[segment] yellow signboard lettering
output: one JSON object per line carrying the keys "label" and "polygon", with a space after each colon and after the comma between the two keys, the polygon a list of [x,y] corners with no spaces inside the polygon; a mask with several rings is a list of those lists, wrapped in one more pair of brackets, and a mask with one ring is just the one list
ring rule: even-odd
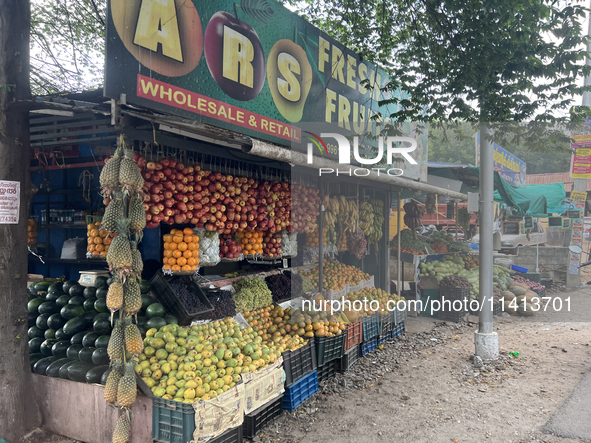
{"label": "yellow signboard lettering", "polygon": [[297,59],[293,55],[283,52],[278,55],[278,69],[284,78],[277,78],[277,84],[278,90],[285,99],[292,102],[297,102],[301,97],[301,87],[298,80],[294,74],[300,75],[301,73],[300,65]]}
{"label": "yellow signboard lettering", "polygon": [[134,44],[146,48],[153,52],[158,52],[158,46],[161,44],[162,54],[183,63],[183,55],[180,40],[180,36],[175,4],[175,0],[143,0],[141,5],[134,38]]}
{"label": "yellow signboard lettering", "polygon": [[254,47],[251,41],[245,36],[236,31],[230,27],[224,26],[223,49],[223,65],[222,76],[247,87],[254,88],[254,69],[252,64],[255,54]]}

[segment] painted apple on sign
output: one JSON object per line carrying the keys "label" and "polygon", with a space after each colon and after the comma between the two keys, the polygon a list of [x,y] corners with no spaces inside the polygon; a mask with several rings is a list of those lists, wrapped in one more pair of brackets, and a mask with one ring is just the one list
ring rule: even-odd
{"label": "painted apple on sign", "polygon": [[204,47],[207,64],[213,78],[221,89],[230,97],[242,101],[249,101],[258,96],[265,82],[265,56],[261,42],[255,30],[248,24],[239,20],[237,16],[221,10],[212,16],[206,28],[204,38]]}

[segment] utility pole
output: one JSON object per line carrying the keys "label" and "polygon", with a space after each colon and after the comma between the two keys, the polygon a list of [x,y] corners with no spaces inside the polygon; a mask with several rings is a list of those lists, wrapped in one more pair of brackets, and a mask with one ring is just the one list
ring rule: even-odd
{"label": "utility pole", "polygon": [[493,201],[494,185],[494,168],[493,145],[490,139],[491,137],[490,129],[487,123],[481,121],[480,126],[480,223],[479,250],[479,257],[480,263],[479,272],[480,301],[483,305],[480,310],[479,319],[479,328],[475,335],[475,355],[479,357],[484,361],[489,361],[498,359],[499,352],[498,347],[498,335],[493,330],[493,231],[494,205]]}
{"label": "utility pole", "polygon": [[[30,99],[29,60],[30,0],[0,0],[0,180],[9,182],[19,202],[18,218],[0,221],[0,323],[0,335],[3,341],[3,357],[0,362],[0,437],[10,442],[17,442],[32,428],[39,425],[39,415],[36,407],[35,396],[31,389],[31,371],[28,359],[26,294],[28,269],[27,234],[29,203],[33,193],[29,172],[30,158],[28,107],[24,101]],[[14,181],[21,187],[18,192]]]}

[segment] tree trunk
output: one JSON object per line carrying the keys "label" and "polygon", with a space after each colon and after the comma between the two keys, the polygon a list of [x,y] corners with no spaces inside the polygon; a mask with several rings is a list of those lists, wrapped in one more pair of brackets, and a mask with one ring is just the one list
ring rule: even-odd
{"label": "tree trunk", "polygon": [[29,205],[33,192],[29,171],[30,153],[28,107],[18,102],[30,98],[29,69],[29,44],[30,10],[29,0],[0,0],[0,180],[20,182],[20,206],[18,224],[0,224],[0,347],[0,437],[14,443],[20,440],[30,428],[38,425],[39,419],[34,393],[30,389],[31,373],[28,356],[27,317],[27,295],[26,286],[28,269],[27,260],[27,230]]}

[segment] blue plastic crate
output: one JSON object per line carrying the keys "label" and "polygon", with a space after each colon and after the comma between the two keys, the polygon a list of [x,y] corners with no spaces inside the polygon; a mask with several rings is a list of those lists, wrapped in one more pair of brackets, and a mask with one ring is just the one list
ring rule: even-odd
{"label": "blue plastic crate", "polygon": [[282,402],[283,409],[292,412],[294,411],[307,400],[319,391],[318,377],[317,370],[314,371],[305,376],[293,383],[290,387],[285,390]]}
{"label": "blue plastic crate", "polygon": [[386,334],[383,334],[377,337],[377,342],[378,346],[382,345],[388,340],[392,338],[393,338],[393,333],[396,331],[391,331]]}
{"label": "blue plastic crate", "polygon": [[195,428],[195,412],[191,404],[184,403],[160,398],[153,398],[153,415],[152,436],[155,441],[166,443],[186,443],[192,441]]}
{"label": "blue plastic crate", "polygon": [[367,341],[377,336],[381,333],[381,325],[378,313],[368,317],[362,317],[361,321],[363,325],[363,334],[362,338],[363,342]]}
{"label": "blue plastic crate", "polygon": [[360,356],[362,357],[373,351],[377,348],[378,344],[377,343],[377,337],[376,337],[366,341],[361,344],[359,352],[360,352]]}
{"label": "blue plastic crate", "polygon": [[392,338],[393,338],[397,337],[405,332],[405,324],[404,322],[400,324],[396,326],[396,327],[392,333]]}

